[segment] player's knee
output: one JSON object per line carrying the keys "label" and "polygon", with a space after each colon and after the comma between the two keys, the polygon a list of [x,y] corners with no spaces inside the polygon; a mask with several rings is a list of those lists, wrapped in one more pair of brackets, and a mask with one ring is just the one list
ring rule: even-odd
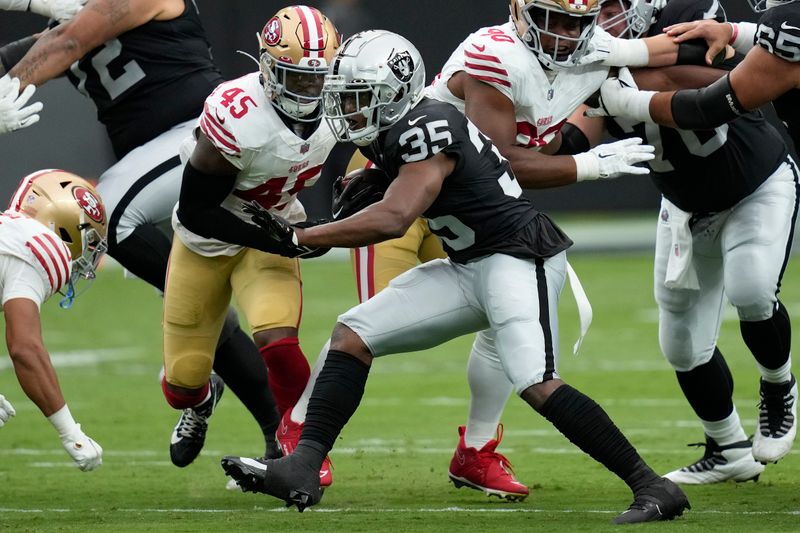
{"label": "player's knee", "polygon": [[374,356],[358,334],[342,323],[337,323],[332,334],[331,339],[330,350],[342,352],[349,354],[368,365],[370,365]]}
{"label": "player's knee", "polygon": [[540,413],[542,408],[551,395],[560,387],[565,384],[561,379],[554,379],[543,381],[530,385],[520,392],[520,397]]}
{"label": "player's knee", "polygon": [[685,331],[679,334],[674,333],[674,329],[672,333],[664,334],[660,335],[660,345],[663,355],[675,371],[683,372],[687,372],[709,361],[713,355],[714,351],[714,347],[713,343],[706,347],[698,347],[693,340],[689,331]]}
{"label": "player's knee", "polygon": [[204,354],[193,354],[180,357],[165,366],[165,380],[167,384],[183,389],[195,390],[204,387],[208,380],[211,373],[212,359]]}
{"label": "player's knee", "polygon": [[754,285],[744,286],[744,284],[726,288],[726,293],[731,304],[736,308],[740,320],[745,321],[758,321],[765,320],[771,317],[775,308],[776,299],[774,286],[766,287],[758,287]]}

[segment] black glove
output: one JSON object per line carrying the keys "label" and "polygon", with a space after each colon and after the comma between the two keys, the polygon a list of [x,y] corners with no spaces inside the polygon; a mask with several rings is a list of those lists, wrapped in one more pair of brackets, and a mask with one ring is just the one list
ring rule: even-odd
{"label": "black glove", "polygon": [[270,212],[255,201],[243,205],[243,211],[250,216],[252,222],[259,226],[264,231],[267,242],[266,251],[288,257],[312,258],[324,255],[331,248],[320,248],[298,245],[296,234],[292,225],[283,218]]}

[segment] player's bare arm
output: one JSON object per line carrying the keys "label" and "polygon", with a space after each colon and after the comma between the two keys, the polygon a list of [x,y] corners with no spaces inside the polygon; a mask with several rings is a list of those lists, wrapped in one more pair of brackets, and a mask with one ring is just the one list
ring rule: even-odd
{"label": "player's bare arm", "polygon": [[85,7],[68,23],[60,25],[43,35],[20,61],[10,71],[11,75],[20,79],[22,88],[30,84],[39,85],[63,73],[73,63],[95,48],[127,31],[152,20],[169,20],[180,15],[185,7],[184,0],[89,0]]}
{"label": "player's bare arm", "polygon": [[[777,57],[760,47],[755,47],[750,51],[742,62],[729,75],[730,88],[742,110],[748,111],[753,110],[772,101],[789,90],[800,87],[800,68],[795,64],[789,63]],[[683,123],[683,117],[673,115],[673,97],[676,92],[663,92],[653,95],[648,109],[654,122],[668,126],[678,127],[677,121]],[[711,128],[718,126],[734,118],[728,114],[721,114],[717,116],[710,116],[705,126]],[[705,95],[709,94],[716,85],[704,90]],[[719,80],[720,85],[727,80]]]}
{"label": "player's bare arm", "polygon": [[575,183],[576,179],[576,165],[573,157],[565,155],[561,156],[550,156],[516,145],[517,130],[514,106],[510,99],[493,87],[476,79],[463,71],[454,75],[448,82],[448,87],[454,95],[465,101],[465,114],[483,133],[489,137],[505,158],[509,160],[515,175],[522,187],[535,189],[555,187]]}
{"label": "player's bare arm", "polygon": [[444,180],[455,169],[456,161],[442,152],[426,160],[407,164],[400,167],[399,175],[388,188],[382,200],[343,220],[306,229],[295,228],[299,245],[313,247],[348,247],[352,248],[403,236],[414,221],[431,205],[438,195]]}
{"label": "player's bare arm", "polygon": [[35,302],[25,298],[15,298],[6,302],[3,307],[6,325],[6,343],[19,382],[24,392],[39,408],[45,416],[50,416],[66,404],[60,389],[56,375],[43,342],[39,310]]}

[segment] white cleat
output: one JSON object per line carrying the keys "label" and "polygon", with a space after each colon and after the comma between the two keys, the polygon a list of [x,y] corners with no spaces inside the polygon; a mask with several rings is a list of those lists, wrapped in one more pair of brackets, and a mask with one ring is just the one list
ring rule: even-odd
{"label": "white cleat", "polygon": [[761,380],[760,397],[759,426],[753,441],[753,455],[756,460],[765,463],[776,462],[788,454],[792,447],[797,431],[797,405],[798,389],[796,380],[793,375],[789,382],[774,384]]}
{"label": "white cleat", "polygon": [[711,484],[728,481],[742,482],[751,480],[756,481],[766,467],[753,458],[751,441],[746,440],[723,446],[718,445],[714,440],[706,435],[706,443],[692,444],[696,446],[705,446],[706,450],[702,458],[694,463],[682,468],[668,473],[664,477],[678,484],[691,485]]}

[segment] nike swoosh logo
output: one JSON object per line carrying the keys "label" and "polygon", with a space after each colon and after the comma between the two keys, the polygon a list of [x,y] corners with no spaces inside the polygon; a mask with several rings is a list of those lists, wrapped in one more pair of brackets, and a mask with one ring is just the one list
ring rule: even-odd
{"label": "nike swoosh logo", "polygon": [[225,123],[225,119],[224,118],[220,116],[219,112],[215,110],[215,114],[216,118],[220,124],[224,124]]}
{"label": "nike swoosh logo", "polygon": [[343,207],[332,214],[334,220],[337,220],[343,209]]}
{"label": "nike swoosh logo", "polygon": [[329,470],[320,470],[319,475],[320,478],[322,478],[328,474],[329,472]]}
{"label": "nike swoosh logo", "polygon": [[456,456],[457,460],[462,467],[466,462],[466,459],[464,455],[459,451],[457,449],[456,454]]}
{"label": "nike swoosh logo", "polygon": [[612,157],[613,154],[598,154],[598,158],[603,159],[605,158]]}
{"label": "nike swoosh logo", "polygon": [[796,30],[800,31],[800,27],[789,25],[785,21],[781,24],[780,28],[786,30]]}
{"label": "nike swoosh logo", "polygon": [[481,45],[473,44],[473,47],[480,52],[484,52],[486,47],[485,45]]}
{"label": "nike swoosh logo", "polygon": [[422,119],[426,117],[428,115],[423,115],[411,120],[409,120],[408,123],[411,126],[413,126]]}

